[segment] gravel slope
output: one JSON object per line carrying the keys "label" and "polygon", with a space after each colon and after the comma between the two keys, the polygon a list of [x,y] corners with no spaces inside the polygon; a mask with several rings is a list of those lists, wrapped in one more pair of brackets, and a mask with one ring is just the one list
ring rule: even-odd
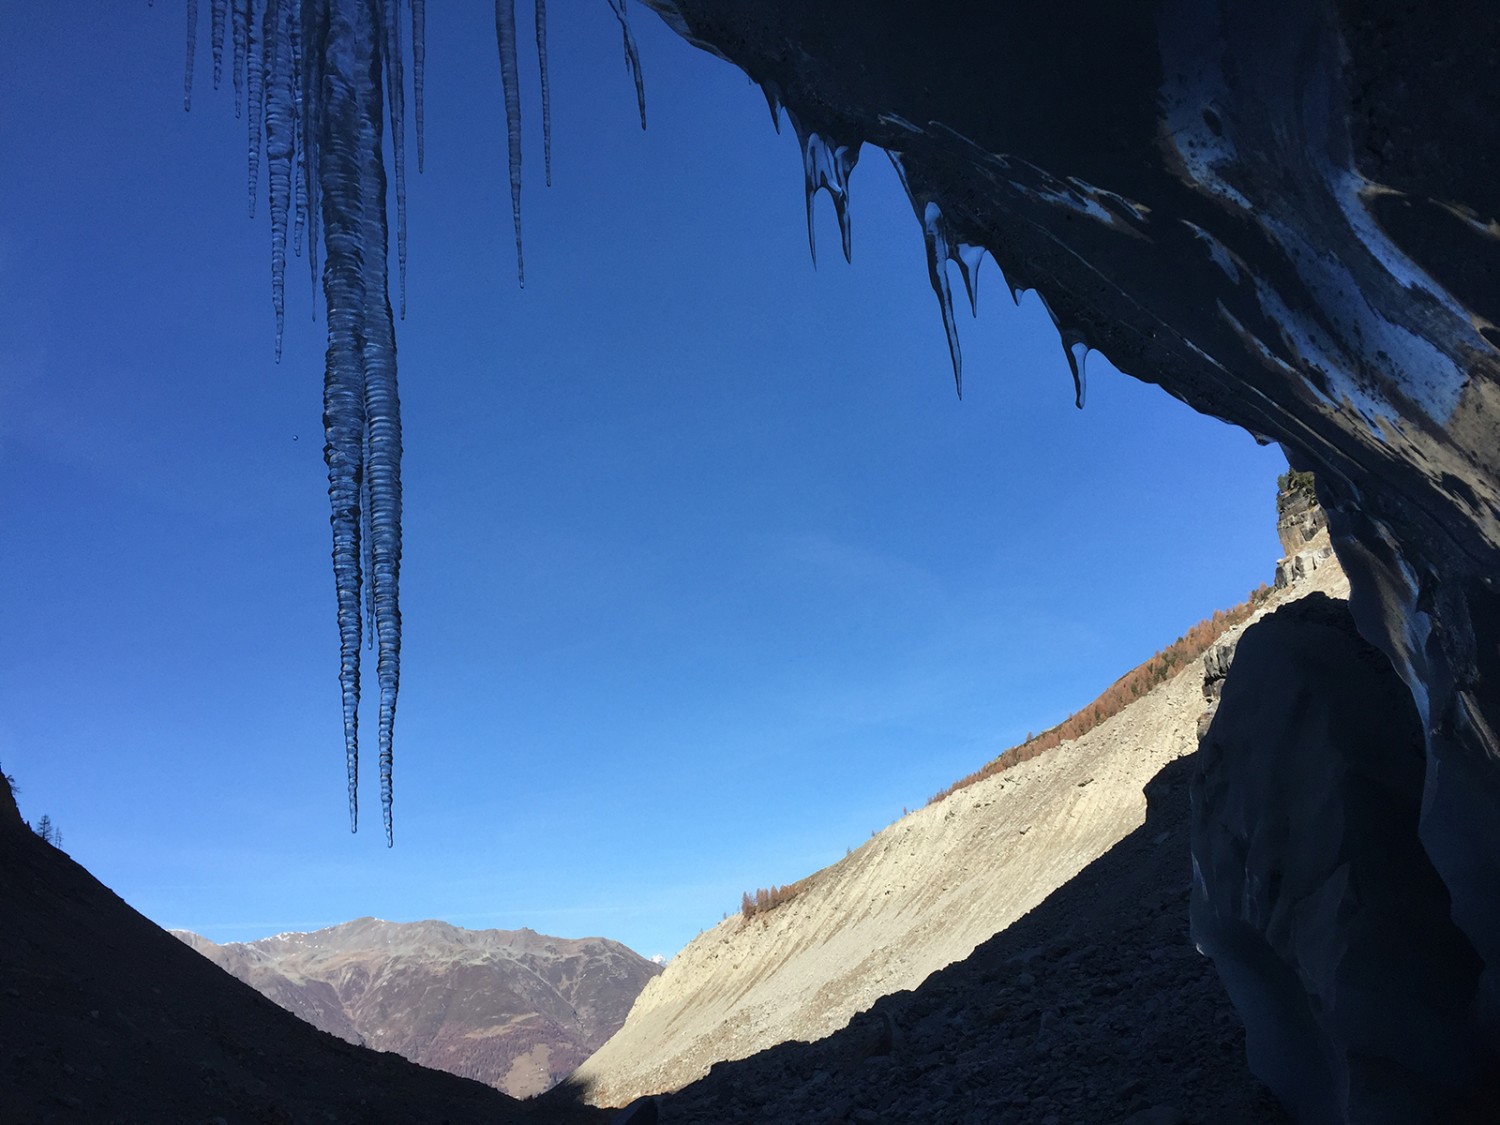
{"label": "gravel slope", "polygon": [[[822,871],[793,901],[746,921],[737,914],[698,937],[641,993],[622,1029],[576,1072],[571,1082],[594,1105],[624,1105],[640,1095],[676,1090],[704,1076],[715,1063],[745,1058],[784,1042],[820,1040],[839,1030],[882,996],[913,988],[1010,926],[1141,827],[1148,814],[1144,788],[1164,767],[1196,750],[1196,723],[1204,708],[1202,662],[1198,661],[1087,735],[898,820],[850,856]],[[1348,585],[1334,563],[1269,599],[1266,610],[1315,588],[1340,595]],[[1186,865],[1186,839],[1175,857]],[[1185,940],[1185,907],[1178,922]]]}

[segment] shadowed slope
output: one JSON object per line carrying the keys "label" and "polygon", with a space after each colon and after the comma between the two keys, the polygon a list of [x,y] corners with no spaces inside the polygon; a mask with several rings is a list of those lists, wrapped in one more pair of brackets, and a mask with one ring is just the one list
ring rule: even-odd
{"label": "shadowed slope", "polygon": [[0,1052],[0,1121],[36,1123],[195,1123],[221,1116],[229,1125],[315,1121],[357,1122],[361,1125],[530,1121],[597,1121],[601,1114],[557,1105],[544,1112],[471,1081],[418,1067],[396,1056],[350,1045],[307,1025],[224,972],[141,916],[61,852],[32,835],[19,820],[6,790],[0,796]]}
{"label": "shadowed slope", "polygon": [[1146,787],[1147,821],[1016,923],[916,988],[883,998],[843,1029],[816,1043],[785,1043],[744,1060],[716,1065],[707,1077],[659,1101],[662,1124],[746,1121],[972,1122],[987,1125],[1040,1125],[1048,1120],[1078,1125],[1108,1125],[1158,1107],[1157,1122],[1276,1123],[1288,1118],[1244,1066],[1243,1032],[1210,963],[1191,946],[1186,928],[1190,879],[1188,787],[1193,757],[1167,764]]}

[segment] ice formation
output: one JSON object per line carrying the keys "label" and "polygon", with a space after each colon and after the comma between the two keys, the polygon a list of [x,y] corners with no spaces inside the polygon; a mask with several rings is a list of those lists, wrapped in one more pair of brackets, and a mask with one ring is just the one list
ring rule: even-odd
{"label": "ice formation", "polygon": [[[404,17],[410,18],[411,86],[418,172],[424,167],[425,0],[210,0],[214,88],[221,81],[227,30],[236,117],[247,112],[249,212],[255,214],[262,161],[266,165],[276,357],[282,349],[287,248],[300,255],[304,239],[314,287],[321,278],[328,332],[324,387],[324,421],[340,646],[340,676],[351,830],[357,829],[361,647],[374,650],[379,697],[377,738],[383,826],[391,844],[393,732],[400,673],[401,439],[394,320],[389,293],[386,140],[387,114],[395,195],[399,313],[405,317],[407,246]],[[521,227],[521,114],[514,0],[495,0],[495,20],[507,127],[509,176],[519,280],[524,285]],[[535,0],[535,33],[541,79],[545,177],[551,182],[550,90],[547,69],[546,0]],[[622,30],[624,56],[645,126],[644,83],[625,0],[607,0]],[[197,45],[198,0],[187,0],[184,106],[190,110]],[[321,276],[317,251],[320,234],[324,250]]]}

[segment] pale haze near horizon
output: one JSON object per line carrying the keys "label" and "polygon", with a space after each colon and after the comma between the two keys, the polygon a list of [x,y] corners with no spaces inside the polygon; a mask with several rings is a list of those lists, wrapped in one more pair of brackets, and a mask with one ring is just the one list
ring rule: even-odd
{"label": "pale haze near horizon", "polygon": [[917,223],[883,155],[867,150],[853,177],[854,265],[842,262],[831,204],[817,201],[818,268],[808,260],[799,155],[790,128],[775,135],[761,92],[636,8],[651,127],[642,134],[608,6],[552,6],[553,188],[544,188],[535,60],[524,53],[526,289],[517,289],[493,25],[477,10],[429,9],[426,174],[411,172],[408,318],[397,326],[406,451],[403,680],[396,730],[394,850],[381,837],[369,706],[358,835],[347,832],[321,411],[323,319],[313,323],[305,258],[289,262],[286,353],[274,364],[265,197],[247,220],[245,141],[228,80],[212,91],[206,11],[200,21],[193,110],[182,113],[182,6],[41,9],[4,0],[0,298],[12,315],[0,351],[0,631],[0,764],[19,779],[23,814],[52,816],[70,853],[152,920],[227,942],[369,916],[612,937],[647,955],[672,953],[756,888],[805,876],[1026,735],[1058,721],[1191,625],[1271,577],[1278,452],[1090,359],[1088,408],[1076,412],[1062,347],[1034,296],[1014,307],[992,262],[982,268],[978,320],[961,317],[966,396],[957,401]]}

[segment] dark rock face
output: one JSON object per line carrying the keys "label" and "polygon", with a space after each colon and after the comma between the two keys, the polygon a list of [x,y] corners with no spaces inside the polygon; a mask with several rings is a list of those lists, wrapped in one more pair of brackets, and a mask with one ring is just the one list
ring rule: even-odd
{"label": "dark rock face", "polygon": [[1303,1120],[1418,1123],[1490,1120],[1498,1091],[1487,1086],[1485,1033],[1473,1016],[1481,964],[1470,943],[1451,921],[1449,895],[1417,837],[1424,750],[1417,713],[1385,657],[1358,636],[1346,606],[1316,593],[1277,611],[1244,633],[1199,758],[1193,786],[1193,937],[1215,964],[1246,1024],[1250,1064]]}
{"label": "dark rock face", "polygon": [[1451,896],[1454,918],[1488,967],[1480,999],[1496,1012],[1500,938],[1500,628],[1500,326],[1500,7],[1485,0],[1416,5],[1400,0],[1141,0],[1065,0],[1044,4],[875,0],[649,0],[681,34],[736,64],[787,109],[804,145],[844,150],[838,166],[851,168],[864,142],[896,153],[941,283],[945,261],[987,250],[1012,286],[1038,289],[1069,348],[1087,343],[1125,371],[1284,448],[1295,469],[1314,471],[1361,632],[1387,654],[1415,703],[1427,767],[1407,780],[1421,790],[1420,839]]}
{"label": "dark rock face", "polygon": [[618,1030],[640,990],[661,968],[616,942],[596,938],[568,939],[548,937],[527,929],[471,931],[437,921],[394,923],[367,917],[311,933],[284,934],[254,942],[217,944],[185,931],[175,935],[215,963],[309,1023],[344,1040],[395,1052],[420,1064],[478,1080],[516,1096],[531,1096],[554,1086]]}

